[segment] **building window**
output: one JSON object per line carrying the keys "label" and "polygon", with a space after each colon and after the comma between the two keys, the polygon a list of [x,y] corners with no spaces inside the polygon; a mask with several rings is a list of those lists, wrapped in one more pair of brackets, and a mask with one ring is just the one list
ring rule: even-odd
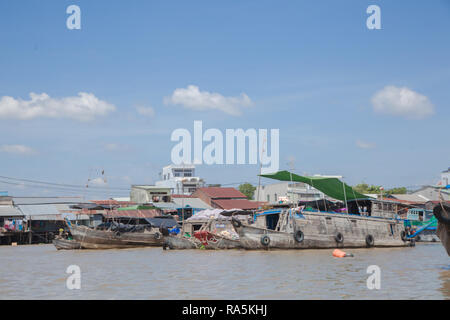
{"label": "building window", "polygon": [[267,195],[267,202],[270,202],[270,195]]}

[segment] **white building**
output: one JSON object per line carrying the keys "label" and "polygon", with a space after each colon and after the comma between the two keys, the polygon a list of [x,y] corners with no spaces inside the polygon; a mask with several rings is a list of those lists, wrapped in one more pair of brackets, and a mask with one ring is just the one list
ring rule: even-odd
{"label": "white building", "polygon": [[172,194],[181,194],[188,195],[194,192],[199,188],[204,186],[205,184],[203,179],[195,176],[195,165],[169,165],[164,167],[161,174],[161,180],[156,182],[155,185],[162,187],[170,188]]}
{"label": "white building", "polygon": [[312,187],[307,184],[296,182],[282,182],[278,183],[262,186],[256,188],[254,195],[254,199],[258,201],[258,196],[260,201],[266,201],[270,203],[275,203],[281,201],[286,202],[296,203],[299,201],[311,201],[323,198],[324,197],[323,193]]}

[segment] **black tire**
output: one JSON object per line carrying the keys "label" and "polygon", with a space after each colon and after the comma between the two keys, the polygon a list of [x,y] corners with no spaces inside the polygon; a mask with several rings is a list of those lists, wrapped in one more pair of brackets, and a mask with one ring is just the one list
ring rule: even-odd
{"label": "black tire", "polygon": [[304,237],[304,235],[302,231],[300,230],[296,230],[294,234],[294,237],[295,241],[299,243],[303,241]]}
{"label": "black tire", "polygon": [[373,236],[369,234],[370,235],[367,235],[365,239],[367,247],[373,247],[374,245],[374,238]]}
{"label": "black tire", "polygon": [[342,233],[338,232],[335,236],[335,241],[338,243],[343,243],[344,239],[344,237]]}
{"label": "black tire", "polygon": [[261,238],[261,244],[264,246],[268,246],[270,244],[270,240],[269,236],[265,235],[262,237]]}
{"label": "black tire", "polygon": [[434,207],[433,212],[434,215],[438,221],[448,226],[450,226],[450,218],[443,215],[443,208],[446,212],[450,212],[450,207],[446,205],[444,205],[438,204],[438,205]]}
{"label": "black tire", "polygon": [[161,234],[165,236],[169,236],[169,232],[167,227],[161,227],[160,230]]}
{"label": "black tire", "polygon": [[403,241],[407,241],[407,235],[405,231],[401,231],[401,238]]}
{"label": "black tire", "polygon": [[242,226],[242,224],[238,219],[232,218],[232,222],[231,220],[233,226],[236,228],[238,228]]}
{"label": "black tire", "polygon": [[417,241],[420,241],[421,240],[421,236],[419,235],[415,237],[416,242]]}
{"label": "black tire", "polygon": [[155,239],[157,240],[161,239],[161,233],[157,232],[154,234]]}
{"label": "black tire", "polygon": [[120,237],[121,235],[122,234],[118,231],[114,233],[115,237]]}

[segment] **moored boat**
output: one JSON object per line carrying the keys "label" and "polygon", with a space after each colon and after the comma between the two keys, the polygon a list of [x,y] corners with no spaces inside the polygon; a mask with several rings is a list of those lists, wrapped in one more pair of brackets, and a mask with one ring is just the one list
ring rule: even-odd
{"label": "moored boat", "polygon": [[446,205],[441,203],[434,207],[433,212],[435,216],[438,221],[438,224],[436,233],[440,239],[448,254],[450,257],[450,205]]}
{"label": "moored boat", "polygon": [[59,250],[68,250],[81,249],[81,244],[77,241],[72,239],[72,240],[60,238],[55,238],[52,242],[58,251]]}
{"label": "moored boat", "polygon": [[321,191],[331,198],[342,201],[345,209],[334,212],[320,210],[319,199],[315,208],[296,207],[265,211],[255,214],[254,224],[244,225],[236,220],[231,221],[239,237],[241,244],[245,249],[305,249],[338,248],[389,247],[402,247],[414,245],[414,240],[409,240],[403,221],[397,217],[397,206],[394,202],[377,200],[358,193],[337,178],[317,177],[302,177],[286,171],[282,171],[277,173],[261,176],[286,181],[293,181],[306,183]]}
{"label": "moored boat", "polygon": [[229,210],[215,209],[213,210],[205,210],[200,212],[183,222],[182,231],[176,235],[163,231],[164,237],[164,242],[163,249],[209,249],[213,250],[228,249],[237,249],[242,247],[239,238],[231,223],[231,217],[233,216],[246,225],[253,212],[244,210],[237,209]]}
{"label": "moored boat", "polygon": [[[95,228],[91,228],[86,226],[73,225],[68,222],[70,232],[75,240],[78,241],[83,249],[101,249],[124,248],[138,247],[155,246],[162,246],[163,242],[163,237],[161,232],[158,227],[162,227],[150,224],[140,225],[130,225],[112,222],[113,223],[106,223]],[[175,220],[171,218],[172,219],[165,219],[164,224],[168,226],[173,226],[177,224]]]}

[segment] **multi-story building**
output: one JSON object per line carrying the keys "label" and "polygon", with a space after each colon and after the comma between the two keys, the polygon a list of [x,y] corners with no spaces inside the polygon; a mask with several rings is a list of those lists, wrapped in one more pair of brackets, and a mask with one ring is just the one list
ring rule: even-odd
{"label": "multi-story building", "polygon": [[195,166],[191,165],[169,165],[164,167],[161,173],[161,180],[155,183],[156,186],[170,188],[172,194],[188,195],[193,193],[199,188],[203,187],[205,183],[203,179],[195,176]]}

